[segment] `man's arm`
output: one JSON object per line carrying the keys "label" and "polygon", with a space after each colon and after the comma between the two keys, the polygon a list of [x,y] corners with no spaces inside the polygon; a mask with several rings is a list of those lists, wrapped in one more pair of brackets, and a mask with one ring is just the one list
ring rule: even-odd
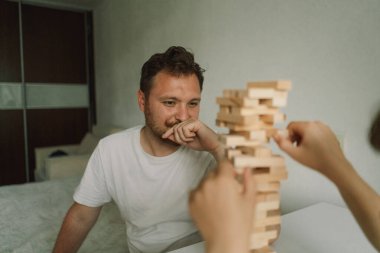
{"label": "man's arm", "polygon": [[380,197],[358,174],[344,155],[334,134],[329,127],[320,122],[293,122],[288,125],[289,137],[284,137],[280,135],[275,136],[275,140],[281,149],[283,150],[296,160],[301,163],[320,172],[332,181],[337,187],[346,203],[369,240],[377,250],[380,250]]}
{"label": "man's arm", "polygon": [[163,134],[162,138],[169,139],[179,144],[184,145],[190,148],[197,150],[202,150],[210,152],[218,162],[224,160],[224,150],[223,146],[221,142],[219,142],[217,134],[211,129],[199,120],[189,119],[174,126],[165,133]]}
{"label": "man's arm", "polygon": [[68,211],[65,218],[60,231],[58,235],[57,240],[54,247],[53,253],[66,253],[77,252],[89,232],[95,223],[101,211],[101,207],[94,208],[85,206],[75,202]]}

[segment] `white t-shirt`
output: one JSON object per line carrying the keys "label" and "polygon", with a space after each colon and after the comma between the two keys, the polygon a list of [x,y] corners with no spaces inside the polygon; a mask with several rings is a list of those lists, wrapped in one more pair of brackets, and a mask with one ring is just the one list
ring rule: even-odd
{"label": "white t-shirt", "polygon": [[122,217],[126,221],[128,244],[131,252],[160,252],[176,241],[193,233],[197,230],[190,217],[187,204],[189,191],[197,186],[199,182],[207,172],[215,167],[216,163],[211,153],[192,150],[183,146],[170,155],[162,157],[155,157],[145,152],[140,143],[140,134],[142,126],[138,126],[109,136],[101,140],[90,159],[83,177],[74,195],[74,200],[78,203],[92,207],[99,207],[113,199],[118,206]]}

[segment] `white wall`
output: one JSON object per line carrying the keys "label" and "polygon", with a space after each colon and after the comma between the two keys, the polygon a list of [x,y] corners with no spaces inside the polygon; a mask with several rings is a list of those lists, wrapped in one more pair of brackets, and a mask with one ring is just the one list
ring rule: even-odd
{"label": "white wall", "polygon": [[[165,51],[170,45],[181,45],[193,51],[197,60],[206,70],[202,106],[201,119],[213,127],[217,109],[215,98],[226,88],[244,88],[247,81],[257,80],[288,79],[292,80],[294,87],[289,96],[289,103],[285,111],[289,120],[310,120],[317,119],[327,122],[343,139],[346,153],[359,173],[380,193],[380,155],[371,150],[367,142],[367,133],[372,116],[380,106],[380,1],[373,0],[206,0],[107,0],[99,3],[95,10],[95,47],[98,120],[100,124],[110,124],[128,126],[143,123],[143,116],[138,109],[135,95],[138,88],[141,65],[154,53]],[[326,180],[314,172],[305,169],[288,158],[289,179],[283,183],[282,205],[285,212],[319,201],[342,202],[335,188]]]}

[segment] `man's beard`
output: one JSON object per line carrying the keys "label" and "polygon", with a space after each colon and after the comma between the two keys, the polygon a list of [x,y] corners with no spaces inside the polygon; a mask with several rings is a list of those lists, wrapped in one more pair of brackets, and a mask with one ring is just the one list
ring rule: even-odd
{"label": "man's beard", "polygon": [[156,137],[164,142],[171,143],[169,144],[174,144],[178,145],[178,144],[168,139],[163,139],[162,136],[164,133],[175,125],[181,122],[180,120],[172,121],[166,121],[164,122],[164,126],[160,126],[154,122],[151,112],[149,108],[149,105],[146,105],[144,114],[145,116],[145,123],[146,125]]}

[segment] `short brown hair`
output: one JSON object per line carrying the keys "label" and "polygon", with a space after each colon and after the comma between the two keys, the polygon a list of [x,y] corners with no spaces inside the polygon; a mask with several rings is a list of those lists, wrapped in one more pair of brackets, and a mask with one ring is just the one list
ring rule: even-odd
{"label": "short brown hair", "polygon": [[184,48],[179,46],[172,46],[163,53],[158,53],[151,56],[149,60],[145,62],[143,66],[141,72],[140,85],[140,89],[148,98],[152,85],[152,81],[155,76],[161,71],[166,71],[170,74],[175,76],[188,75],[195,74],[199,80],[200,90],[202,90],[204,77],[203,78],[203,73],[205,70],[200,67],[194,60],[194,55],[188,51]]}

